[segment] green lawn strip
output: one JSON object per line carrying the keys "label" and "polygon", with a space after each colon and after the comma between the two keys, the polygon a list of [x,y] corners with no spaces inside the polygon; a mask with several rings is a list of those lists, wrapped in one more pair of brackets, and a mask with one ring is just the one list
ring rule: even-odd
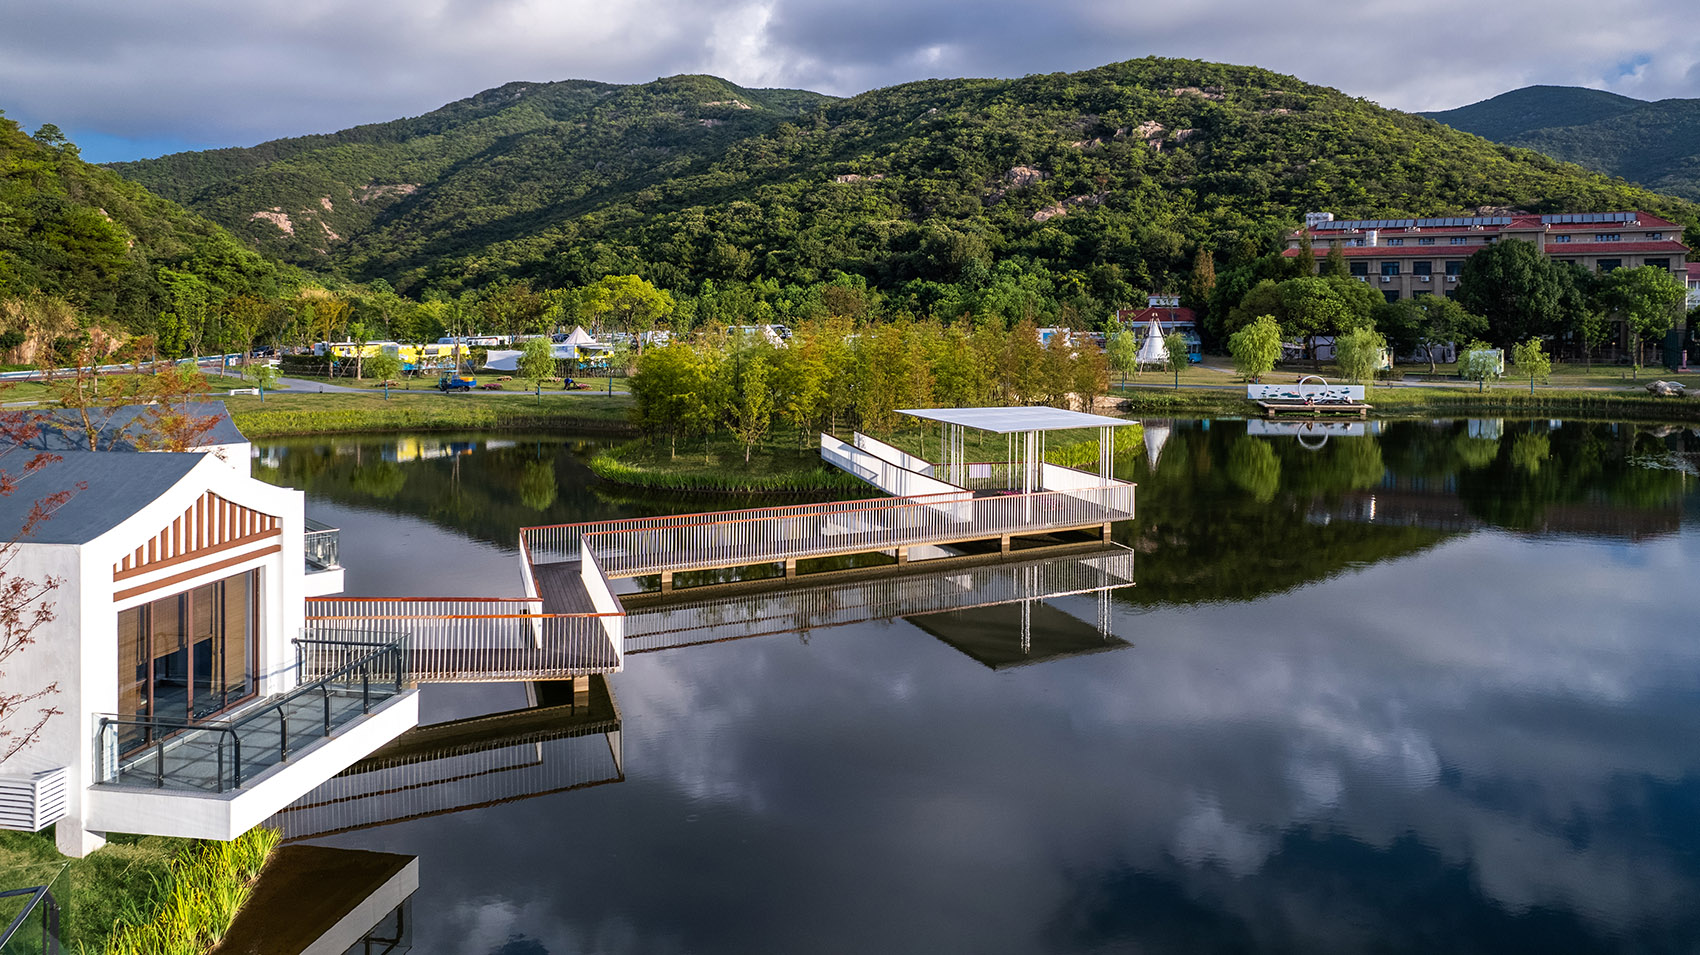
{"label": "green lawn strip", "polygon": [[559,430],[629,433],[630,398],[558,393],[542,397],[445,395],[433,391],[426,393],[393,392],[388,400],[380,394],[310,393],[267,393],[263,402],[256,396],[237,396],[225,399],[237,427],[249,438],[320,434],[444,431]]}
{"label": "green lawn strip", "polygon": [[0,831],[0,887],[19,888],[48,883],[61,911],[60,923],[62,950],[69,953],[202,953],[213,939],[170,947],[159,944],[167,936],[149,926],[159,923],[215,927],[221,934],[277,840],[276,832],[254,830],[232,844],[153,836],[112,835],[107,845],[81,859],[67,859],[57,852],[50,829],[43,833]]}
{"label": "green lawn strip", "polygon": [[726,433],[711,436],[706,445],[699,438],[681,442],[675,456],[667,439],[633,441],[594,456],[588,467],[601,478],[620,484],[679,491],[786,493],[851,492],[868,496],[869,485],[825,463],[820,457],[818,439],[801,443],[795,431],[781,430],[755,445],[746,464],[743,446]]}

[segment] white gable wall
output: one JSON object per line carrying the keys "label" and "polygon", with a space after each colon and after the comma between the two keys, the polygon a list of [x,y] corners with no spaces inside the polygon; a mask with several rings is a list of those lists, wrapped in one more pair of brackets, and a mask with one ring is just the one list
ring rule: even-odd
{"label": "white gable wall", "polygon": [[[65,765],[71,781],[68,813],[57,829],[60,851],[80,857],[100,845],[103,835],[86,831],[88,786],[94,782],[96,729],[99,716],[118,710],[117,613],[219,579],[259,569],[260,589],[258,660],[261,696],[285,692],[295,686],[293,641],[304,625],[305,570],[302,549],[305,498],[300,491],[272,486],[239,473],[209,453],[174,486],[100,537],[83,545],[23,543],[11,571],[34,579],[50,575],[63,581],[52,595],[56,618],[36,631],[35,643],[6,662],[4,680],[9,692],[27,691],[57,682],[60,691],[42,703],[63,711],[49,721],[37,743],[3,768],[13,773]],[[170,525],[209,491],[240,506],[280,518],[281,533],[275,537],[187,558],[115,582],[113,567]],[[124,591],[141,591],[118,599]]]}

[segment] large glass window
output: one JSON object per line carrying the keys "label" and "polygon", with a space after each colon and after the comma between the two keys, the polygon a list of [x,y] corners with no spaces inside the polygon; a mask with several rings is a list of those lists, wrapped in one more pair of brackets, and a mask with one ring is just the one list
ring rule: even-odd
{"label": "large glass window", "polygon": [[[118,613],[119,710],[122,718],[177,723],[202,721],[256,694],[255,661],[257,571],[250,571]],[[119,736],[122,752],[150,743],[155,734],[143,727],[125,727]]]}

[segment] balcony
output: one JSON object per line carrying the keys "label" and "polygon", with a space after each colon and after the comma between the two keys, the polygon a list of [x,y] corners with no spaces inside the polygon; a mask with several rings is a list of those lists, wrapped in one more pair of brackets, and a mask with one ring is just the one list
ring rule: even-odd
{"label": "balcony", "polygon": [[340,562],[339,529],[306,517],[303,538],[303,550],[306,578],[306,592],[308,596],[323,596],[342,592],[344,585],[344,572]]}
{"label": "balcony", "polygon": [[226,720],[190,724],[179,720],[98,715],[95,728],[96,777],[89,791],[90,828],[200,838],[231,839],[418,723],[416,691],[409,686],[405,638],[385,635],[362,639],[304,639],[296,641],[298,674],[316,677],[289,692],[257,701]]}

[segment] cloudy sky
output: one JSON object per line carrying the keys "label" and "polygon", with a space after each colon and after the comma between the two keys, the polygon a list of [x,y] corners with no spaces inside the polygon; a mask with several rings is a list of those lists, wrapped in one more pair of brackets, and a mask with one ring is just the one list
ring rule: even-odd
{"label": "cloudy sky", "polygon": [[296,0],[23,0],[0,9],[0,109],[27,127],[56,122],[95,160],[134,158],[184,148],[236,145],[418,114],[503,82],[580,78],[637,83],[676,73],[707,72],[750,86],[801,87],[841,95],[928,77],[1001,76],[1076,70],[1150,54],[1262,65],[1406,110],[1448,108],[1535,83],[1592,86],[1644,98],[1700,95],[1700,39],[1680,5],[1643,0],[1527,0],[1431,0],[1426,4],[1331,0],[1054,0],[1045,4],[992,0]]}

